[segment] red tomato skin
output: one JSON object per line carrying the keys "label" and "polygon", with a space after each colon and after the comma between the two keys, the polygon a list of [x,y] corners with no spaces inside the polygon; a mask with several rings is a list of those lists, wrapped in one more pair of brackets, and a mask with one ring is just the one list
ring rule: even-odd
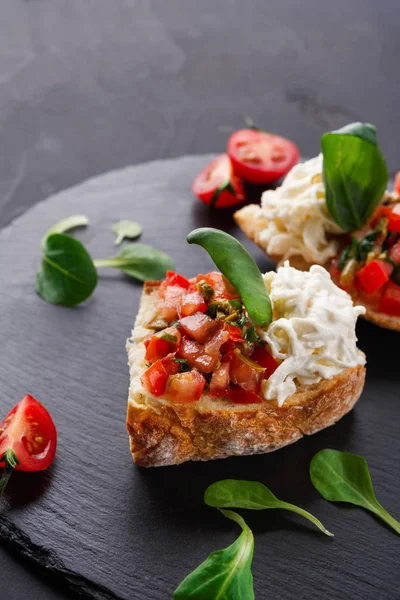
{"label": "red tomato skin", "polygon": [[[176,352],[179,347],[181,336],[179,330],[175,327],[169,327],[154,335],[149,339],[144,342],[146,349],[145,358],[147,361],[154,362],[159,359],[163,358],[169,354]],[[170,341],[163,337],[167,334],[176,337],[176,342]]]}
{"label": "red tomato skin", "polygon": [[253,391],[244,389],[238,385],[232,385],[229,391],[229,397],[232,402],[236,404],[245,404],[262,403],[262,399]]}
{"label": "red tomato skin", "polygon": [[192,193],[207,205],[210,204],[218,187],[226,185],[230,183],[235,193],[233,194],[227,190],[221,191],[217,200],[214,206],[216,208],[225,208],[239,204],[243,202],[245,198],[244,190],[240,179],[234,174],[231,163],[227,154],[222,154],[215,159],[204,168],[195,178],[192,184]]}
{"label": "red tomato skin", "polygon": [[227,325],[228,330],[231,340],[234,342],[241,343],[245,342],[245,340],[242,335],[242,331],[240,327],[228,324]]}
{"label": "red tomato skin", "polygon": [[142,376],[141,379],[142,384],[148,392],[157,397],[161,396],[165,391],[167,385],[168,379],[170,375],[179,373],[180,367],[179,363],[173,361],[171,357],[167,357],[158,360],[145,371]]}
{"label": "red tomato skin", "polygon": [[[285,138],[275,135],[260,131],[256,131],[249,129],[243,129],[233,133],[228,141],[227,148],[227,152],[232,164],[234,172],[240,178],[255,184],[265,184],[270,183],[279,179],[289,172],[294,165],[298,163],[300,155],[298,148],[293,142]],[[249,147],[251,153],[255,154],[256,160],[244,160],[240,154],[245,144]],[[278,148],[283,160],[273,160],[274,148]],[[259,149],[264,149],[264,161],[260,154]],[[268,151],[271,147],[272,152]]]}
{"label": "red tomato skin", "polygon": [[393,232],[400,233],[400,203],[398,204],[378,207],[375,213],[371,222],[372,227],[376,226],[380,218],[383,216],[387,217],[389,220],[387,227],[388,232]]}
{"label": "red tomato skin", "polygon": [[400,286],[391,281],[389,281],[386,285],[383,291],[379,305],[378,310],[383,313],[394,316],[400,317]]}
{"label": "red tomato skin", "polygon": [[171,271],[167,271],[165,280],[161,284],[159,290],[159,294],[162,298],[164,292],[167,287],[176,285],[185,289],[189,289],[190,285],[190,281],[183,276],[175,272]]}
{"label": "red tomato skin", "polygon": [[251,357],[251,359],[258,363],[258,364],[266,369],[263,376],[264,379],[268,379],[275,371],[278,367],[280,363],[273,357],[266,347],[260,346],[256,348]]}
{"label": "red tomato skin", "polygon": [[181,317],[190,316],[197,312],[205,313],[208,307],[202,295],[199,292],[196,291],[189,293],[182,298],[180,307],[178,311]]}
{"label": "red tomato skin", "polygon": [[[30,395],[28,394],[10,411],[0,425],[0,431],[4,430],[4,434],[0,435],[0,457],[8,448],[12,449],[20,462],[20,465],[16,465],[16,470],[27,472],[33,472],[47,469],[52,463],[54,459],[57,447],[57,431],[54,423],[48,411],[43,405]],[[37,432],[28,432],[39,437],[43,437],[46,445],[42,447],[40,453],[36,454],[30,454],[28,449],[27,442],[23,438],[28,438],[26,430],[33,427],[38,427]],[[13,423],[17,419],[21,419],[23,426],[19,432],[18,421],[13,434],[13,439],[11,442],[7,436],[7,430]],[[5,466],[3,461],[0,466]],[[11,421],[7,422],[10,417]]]}
{"label": "red tomato skin", "polygon": [[372,294],[379,290],[389,279],[390,275],[393,270],[393,266],[389,263],[383,260],[375,259],[360,269],[356,275],[356,279],[358,283],[367,294]]}
{"label": "red tomato skin", "polygon": [[235,351],[230,357],[230,378],[233,383],[238,385],[247,390],[255,392],[259,392],[260,382],[263,378],[264,372],[262,369],[256,369],[240,358],[238,354]]}

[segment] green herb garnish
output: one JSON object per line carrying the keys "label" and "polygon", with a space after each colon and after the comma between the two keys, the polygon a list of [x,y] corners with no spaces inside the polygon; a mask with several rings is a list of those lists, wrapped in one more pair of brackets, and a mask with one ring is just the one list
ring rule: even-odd
{"label": "green herb garnish", "polygon": [[181,372],[187,372],[191,370],[190,366],[187,360],[185,359],[173,357],[172,360],[180,364]]}
{"label": "green herb garnish", "polygon": [[241,244],[234,238],[225,232],[211,228],[201,228],[193,231],[188,235],[187,240],[190,244],[194,243],[203,247],[210,255],[216,265],[240,295],[249,315],[256,325],[263,327],[267,326],[272,320],[272,313],[271,304],[263,278],[254,260]]}
{"label": "green herb garnish", "polygon": [[310,521],[325,534],[329,536],[333,536],[316,517],[298,506],[279,500],[266,486],[259,482],[242,480],[232,480],[229,479],[216,482],[208,487],[205,493],[204,502],[208,505],[217,508],[240,508],[253,510],[280,509],[288,510],[297,513]]}
{"label": "green herb garnish", "polygon": [[159,336],[160,338],[172,343],[176,343],[177,341],[177,337],[174,335],[164,331]]}
{"label": "green herb garnish", "polygon": [[89,221],[87,217],[83,215],[73,215],[62,220],[57,223],[52,227],[50,229],[42,239],[41,245],[43,250],[47,238],[51,235],[57,233],[64,233],[73,229],[80,227],[84,227],[88,225]]}
{"label": "green herb garnish", "polygon": [[353,123],[341,129],[323,135],[321,139],[321,146],[323,154],[323,172],[326,195],[326,204],[330,215],[343,231],[348,232],[357,230],[367,221],[382,198],[388,182],[388,174],[385,160],[377,144],[376,135],[376,129],[372,124]]}
{"label": "green herb garnish", "polygon": [[126,274],[141,281],[164,279],[166,271],[174,269],[174,264],[171,258],[166,254],[157,250],[150,246],[138,243],[128,245],[123,249],[119,255],[111,258],[93,261],[97,268],[106,267],[117,268]]}
{"label": "green herb garnish", "polygon": [[327,500],[337,502],[348,502],[362,507],[372,512],[400,534],[400,523],[393,518],[378,502],[375,495],[367,463],[363,457],[353,454],[331,449],[324,449],[316,454],[313,458],[310,465],[310,474],[312,483],[319,493]]}
{"label": "green herb garnish", "polygon": [[137,223],[133,221],[127,220],[122,220],[114,224],[113,231],[116,235],[115,245],[120,245],[125,238],[131,239],[135,239],[141,236],[142,232],[142,227]]}
{"label": "green herb garnish", "polygon": [[253,578],[251,568],[254,550],[254,539],[251,531],[241,516],[231,510],[220,510],[224,516],[236,522],[242,529],[242,533],[233,544],[226,548],[213,553],[198,567],[183,580],[174,594],[174,600],[209,600],[213,599],[228,600],[254,600]]}

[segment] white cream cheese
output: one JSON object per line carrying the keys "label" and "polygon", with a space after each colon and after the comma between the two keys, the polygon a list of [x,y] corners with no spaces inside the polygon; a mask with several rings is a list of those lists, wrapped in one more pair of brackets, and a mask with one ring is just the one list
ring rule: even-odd
{"label": "white cream cheese", "polygon": [[260,239],[269,255],[281,255],[283,261],[295,255],[303,257],[306,262],[311,263],[323,264],[337,253],[338,247],[336,240],[329,239],[328,235],[344,233],[330,218],[325,203],[325,190],[323,180],[323,159],[321,154],[317,157],[295,166],[288,174],[280,187],[275,190],[267,190],[262,194],[260,217],[268,219],[268,226],[260,235]]}
{"label": "white cream cheese", "polygon": [[310,385],[318,382],[322,379],[330,379],[347,368],[365,364],[365,356],[356,346],[355,326],[358,316],[366,312],[363,306],[354,306],[350,296],[334,284],[328,272],[320,266],[314,264],[308,272],[293,269],[287,262],[275,272],[269,272],[263,276],[270,295],[273,311],[273,320],[262,338],[267,342],[274,357],[282,362],[270,378],[263,382],[262,395],[268,400],[277,400],[280,407],[291,394],[296,393],[296,383]]}

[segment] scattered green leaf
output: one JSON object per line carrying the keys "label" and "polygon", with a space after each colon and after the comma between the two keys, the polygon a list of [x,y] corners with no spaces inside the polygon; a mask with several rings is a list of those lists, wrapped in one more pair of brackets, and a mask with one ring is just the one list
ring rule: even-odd
{"label": "scattered green leaf", "polygon": [[213,261],[223,274],[236,289],[240,295],[243,303],[255,324],[262,327],[271,323],[272,317],[271,303],[268,294],[267,289],[261,274],[254,260],[241,244],[234,238],[225,232],[211,228],[200,228],[191,232],[187,238],[188,243],[194,243],[203,247],[210,255]]}
{"label": "scattered green leaf", "polygon": [[166,254],[157,250],[150,246],[138,243],[128,245],[116,256],[111,258],[98,260],[94,261],[95,266],[99,268],[104,267],[110,267],[119,269],[128,275],[141,281],[154,280],[163,279],[166,275],[167,270],[174,270],[174,264],[171,258]]}
{"label": "scattered green leaf", "polygon": [[370,511],[383,520],[400,535],[400,523],[393,518],[378,502],[375,495],[367,463],[363,457],[353,454],[331,449],[324,449],[316,454],[313,458],[310,465],[310,474],[312,483],[319,493],[327,500],[337,502],[348,502],[362,507]]}
{"label": "scattered green leaf", "polygon": [[2,496],[7,485],[15,468],[21,463],[11,448],[8,448],[3,454],[0,459],[0,463],[4,463],[5,467],[2,475],[0,479],[0,497]]}
{"label": "scattered green leaf", "polygon": [[331,216],[343,231],[348,232],[357,230],[365,223],[379,203],[387,186],[388,174],[385,160],[377,144],[375,127],[371,124],[353,123],[339,130],[327,133],[321,137],[321,146],[323,154],[323,171],[326,194],[326,204]]}
{"label": "scattered green leaf", "polygon": [[67,306],[73,306],[82,302],[90,297],[97,285],[97,272],[91,257],[81,242],[65,234],[55,233],[46,237],[43,244],[43,257],[40,271],[36,277],[36,290],[41,297],[49,303]]}
{"label": "scattered green leaf", "polygon": [[217,508],[240,508],[253,510],[280,509],[288,510],[297,513],[310,521],[325,534],[329,536],[333,536],[316,517],[298,506],[279,500],[266,486],[259,482],[242,480],[232,480],[229,479],[216,482],[208,487],[205,493],[204,502],[208,505]]}
{"label": "scattered green leaf", "polygon": [[230,510],[221,510],[222,514],[237,523],[242,529],[242,533],[233,544],[226,548],[213,553],[198,567],[183,580],[174,594],[174,600],[185,600],[189,599],[198,600],[254,600],[253,579],[251,569],[254,550],[254,539],[251,531],[241,516]]}
{"label": "scattered green leaf", "polygon": [[133,221],[127,220],[122,220],[114,224],[113,231],[116,235],[115,245],[120,245],[125,238],[131,239],[135,239],[141,236],[142,232],[142,227],[137,223]]}
{"label": "scattered green leaf", "polygon": [[42,239],[41,244],[42,250],[44,247],[47,237],[56,233],[64,233],[73,229],[86,226],[90,223],[87,217],[83,215],[73,215],[62,220],[57,223],[52,227],[48,231]]}

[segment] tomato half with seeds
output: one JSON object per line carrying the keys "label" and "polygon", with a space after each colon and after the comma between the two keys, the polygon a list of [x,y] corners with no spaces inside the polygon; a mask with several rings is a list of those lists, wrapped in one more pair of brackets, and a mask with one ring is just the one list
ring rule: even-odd
{"label": "tomato half with seeds", "polygon": [[232,134],[228,141],[227,150],[235,175],[254,184],[266,184],[277,180],[287,174],[294,165],[298,163],[300,155],[298,148],[294,142],[280,136],[258,130],[242,129]]}
{"label": "tomato half with seeds", "polygon": [[222,154],[215,159],[204,168],[195,178],[192,184],[192,192],[203,202],[216,208],[225,208],[239,204],[243,202],[245,198],[243,187],[240,180],[233,171],[231,162],[227,154]]}
{"label": "tomato half with seeds", "polygon": [[26,395],[7,415],[0,425],[0,466],[6,467],[0,487],[1,494],[13,469],[29,472],[45,470],[52,464],[55,455],[57,444],[57,431],[51,416],[44,406],[30,395]]}

